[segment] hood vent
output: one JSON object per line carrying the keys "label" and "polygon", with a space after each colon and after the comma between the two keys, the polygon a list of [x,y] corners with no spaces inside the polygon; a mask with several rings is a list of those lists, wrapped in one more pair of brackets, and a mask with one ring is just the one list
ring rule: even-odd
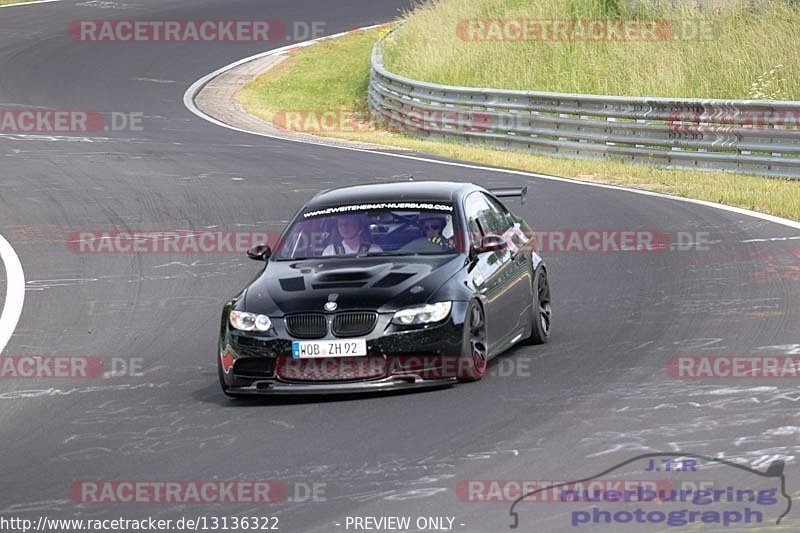
{"label": "hood vent", "polygon": [[349,288],[358,288],[363,287],[367,284],[364,282],[331,282],[327,283],[316,283],[311,285],[314,290],[326,289]]}
{"label": "hood vent", "polygon": [[305,285],[303,277],[296,277],[294,278],[283,278],[279,280],[281,288],[285,291],[301,291],[305,290]]}
{"label": "hood vent", "polygon": [[375,288],[383,288],[392,287],[402,283],[415,275],[411,273],[407,273],[391,272],[376,282],[373,286]]}
{"label": "hood vent", "polygon": [[355,270],[341,270],[318,274],[317,280],[322,283],[356,281],[366,280],[372,277],[374,273],[361,269]]}

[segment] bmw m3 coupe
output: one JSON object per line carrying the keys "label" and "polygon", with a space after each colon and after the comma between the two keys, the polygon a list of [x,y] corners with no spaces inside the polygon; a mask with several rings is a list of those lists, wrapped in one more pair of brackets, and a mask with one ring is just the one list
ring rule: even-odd
{"label": "bmw m3 coupe", "polygon": [[504,207],[502,198],[525,198],[526,188],[487,189],[468,183],[412,181],[348,187],[321,192],[300,209],[276,242],[260,244],[248,250],[248,256],[265,264],[259,276],[223,307],[217,362],[221,387],[227,395],[347,393],[449,385],[462,381],[479,381],[486,373],[491,359],[518,342],[545,343],[550,333],[552,310],[547,268],[537,251],[536,239],[527,223]]}

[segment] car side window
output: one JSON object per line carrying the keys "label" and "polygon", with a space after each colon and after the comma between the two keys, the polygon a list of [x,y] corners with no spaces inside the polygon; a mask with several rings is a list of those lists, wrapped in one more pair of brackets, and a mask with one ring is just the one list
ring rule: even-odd
{"label": "car side window", "polygon": [[489,233],[502,235],[514,225],[510,215],[505,208],[494,199],[482,193],[477,192],[468,196],[465,203],[465,211],[471,232],[475,230],[471,226],[476,225],[480,237]]}
{"label": "car side window", "polygon": [[481,193],[489,206],[489,210],[486,214],[487,223],[491,227],[491,231],[496,233],[503,234],[511,228],[514,224],[511,216],[507,209],[494,198]]}
{"label": "car side window", "polygon": [[485,219],[482,220],[483,214],[489,207],[482,195],[478,193],[472,193],[465,199],[465,212],[470,241],[473,246],[479,246],[481,239],[489,230],[485,224]]}
{"label": "car side window", "polygon": [[532,232],[528,226],[522,221],[516,217],[496,199],[492,197],[487,197],[487,201],[497,212],[501,213],[504,221],[504,229],[500,232],[505,238],[505,240],[511,252],[516,254],[520,250],[526,247],[532,236]]}

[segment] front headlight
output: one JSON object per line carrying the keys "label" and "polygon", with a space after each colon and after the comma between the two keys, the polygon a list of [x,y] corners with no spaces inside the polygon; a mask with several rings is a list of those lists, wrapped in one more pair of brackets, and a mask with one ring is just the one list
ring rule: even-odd
{"label": "front headlight", "polygon": [[406,325],[413,325],[435,323],[443,320],[447,317],[451,310],[452,302],[447,301],[402,309],[396,312],[392,320],[393,324]]}
{"label": "front headlight", "polygon": [[270,330],[272,325],[269,317],[246,312],[235,311],[231,311],[229,320],[232,327],[238,330],[245,331],[255,331],[266,332]]}

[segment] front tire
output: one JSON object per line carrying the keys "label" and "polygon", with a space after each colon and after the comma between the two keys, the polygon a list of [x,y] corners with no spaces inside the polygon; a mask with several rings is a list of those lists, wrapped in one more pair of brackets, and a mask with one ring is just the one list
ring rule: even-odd
{"label": "front tire", "polygon": [[547,343],[550,335],[552,317],[550,287],[546,270],[540,266],[535,272],[532,285],[534,290],[533,307],[531,323],[531,334],[525,343],[534,345]]}
{"label": "front tire", "polygon": [[473,300],[468,306],[463,331],[462,350],[458,363],[458,380],[465,382],[478,381],[484,377],[488,368],[488,348],[484,310],[478,302]]}

